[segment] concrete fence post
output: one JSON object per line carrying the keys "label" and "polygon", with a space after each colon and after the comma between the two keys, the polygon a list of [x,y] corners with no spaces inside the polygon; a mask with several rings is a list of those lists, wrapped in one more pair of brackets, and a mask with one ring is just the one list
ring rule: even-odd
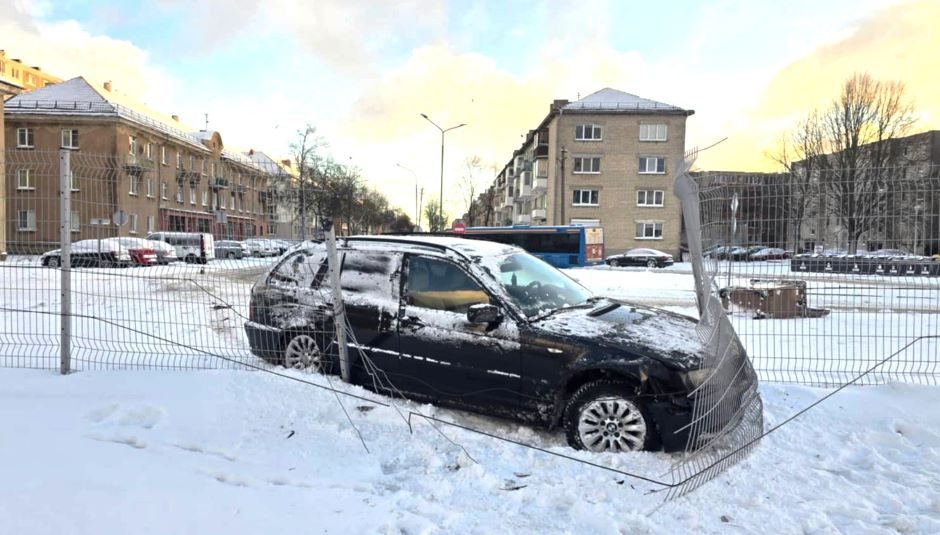
{"label": "concrete fence post", "polygon": [[67,149],[60,149],[59,154],[60,240],[60,369],[61,374],[68,374],[70,370],[71,330],[71,260],[70,256],[71,242],[71,176],[70,161],[71,151]]}

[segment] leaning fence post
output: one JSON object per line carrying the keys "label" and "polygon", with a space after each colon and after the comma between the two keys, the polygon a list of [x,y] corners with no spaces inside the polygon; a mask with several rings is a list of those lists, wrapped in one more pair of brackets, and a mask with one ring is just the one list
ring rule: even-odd
{"label": "leaning fence post", "polygon": [[70,166],[70,157],[71,151],[67,149],[60,149],[59,154],[60,242],[60,368],[61,375],[70,373],[71,323],[71,263],[70,258],[71,236],[71,208],[70,197],[71,193]]}
{"label": "leaning fence post", "polygon": [[327,236],[327,242],[330,282],[332,290],[334,321],[335,330],[339,349],[340,370],[342,381],[350,382],[350,375],[345,325],[346,327],[345,313],[340,278],[340,265],[336,245],[335,229],[331,221],[324,220],[322,226],[329,228]]}

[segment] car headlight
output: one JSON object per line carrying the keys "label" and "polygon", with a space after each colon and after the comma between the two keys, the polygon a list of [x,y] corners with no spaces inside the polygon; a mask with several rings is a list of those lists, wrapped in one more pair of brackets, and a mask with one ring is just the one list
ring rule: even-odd
{"label": "car headlight", "polygon": [[684,377],[687,384],[692,388],[697,388],[706,382],[715,370],[710,368],[702,368],[704,369],[693,370],[685,372]]}

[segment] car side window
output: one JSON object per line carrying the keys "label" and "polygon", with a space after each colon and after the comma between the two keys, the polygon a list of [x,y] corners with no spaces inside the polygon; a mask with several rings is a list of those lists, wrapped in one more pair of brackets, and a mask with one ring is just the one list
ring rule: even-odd
{"label": "car side window", "polygon": [[323,279],[319,272],[325,272],[325,252],[304,250],[296,252],[283,260],[271,273],[268,280],[269,284],[284,286],[310,288],[318,288]]}
{"label": "car side window", "polygon": [[464,271],[458,265],[443,260],[419,256],[413,256],[408,259],[405,296],[407,304],[424,308],[465,313],[472,304],[490,304],[489,295]]}

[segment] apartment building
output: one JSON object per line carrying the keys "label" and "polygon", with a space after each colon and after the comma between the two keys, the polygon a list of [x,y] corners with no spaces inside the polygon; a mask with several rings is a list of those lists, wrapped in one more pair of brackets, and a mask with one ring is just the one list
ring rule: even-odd
{"label": "apartment building", "polygon": [[236,239],[267,234],[266,205],[267,171],[239,152],[227,151],[218,132],[189,130],[174,116],[163,116],[116,92],[107,83],[98,89],[80,77],[18,95],[5,105],[7,238],[10,252],[34,253],[59,242],[59,148],[70,148],[71,166],[72,231],[74,240],[118,236],[141,236],[157,230],[211,232],[217,237]]}
{"label": "apartment building", "polygon": [[30,66],[23,63],[20,59],[8,58],[5,50],[0,50],[0,95],[4,91],[11,94],[18,94],[47,86],[61,81],[61,79],[44,72],[37,66]]}
{"label": "apartment building", "polygon": [[678,200],[673,194],[673,172],[684,156],[686,119],[695,112],[612,89],[605,88],[574,102],[555,100],[540,125],[531,130],[495,179],[491,195],[481,197],[477,211],[482,214],[492,213],[494,224],[566,225],[570,224],[603,227],[607,253],[616,253],[637,247],[654,247],[678,256],[680,245],[681,212]]}

